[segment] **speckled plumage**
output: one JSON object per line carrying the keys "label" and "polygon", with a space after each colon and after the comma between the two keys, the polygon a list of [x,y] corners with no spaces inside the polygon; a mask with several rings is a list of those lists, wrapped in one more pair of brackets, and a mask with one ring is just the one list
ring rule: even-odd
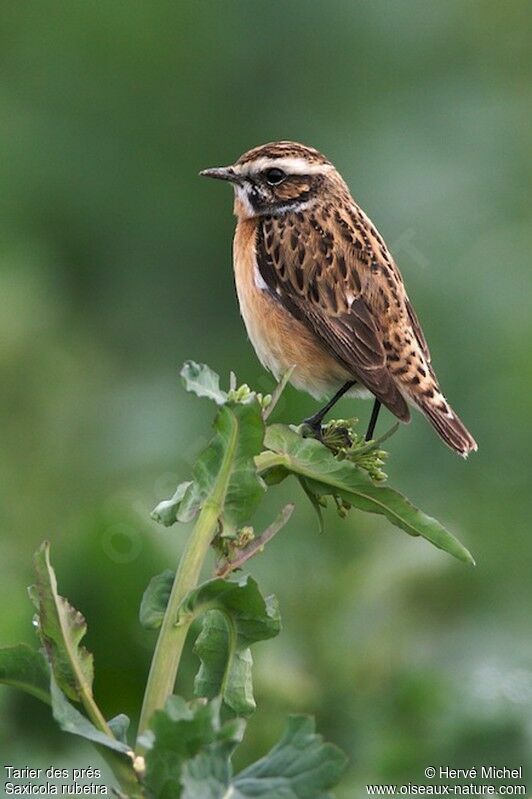
{"label": "speckled plumage", "polygon": [[[357,380],[356,388],[364,387],[402,421],[410,420],[409,403],[421,409],[449,447],[464,455],[477,448],[474,440],[441,393],[421,327],[407,295],[400,272],[378,231],[354,200],[341,176],[320,152],[293,142],[276,142],[250,150],[222,175],[223,170],[206,170],[206,174],[230,180],[235,186],[235,212],[238,218],[234,247],[235,275],[241,310],[252,342],[262,363],[277,376],[295,364],[292,383],[316,396],[334,393],[345,381]],[[273,184],[267,177],[281,170],[285,177]]]}

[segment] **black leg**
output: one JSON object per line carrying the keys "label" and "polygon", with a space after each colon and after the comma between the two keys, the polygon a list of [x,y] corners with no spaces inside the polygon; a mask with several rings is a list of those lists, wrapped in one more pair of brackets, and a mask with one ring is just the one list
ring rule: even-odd
{"label": "black leg", "polygon": [[381,405],[381,403],[379,400],[375,399],[370,420],[367,431],[365,436],[365,440],[368,441],[372,439],[377,421]]}
{"label": "black leg", "polygon": [[337,392],[320,410],[310,417],[303,421],[316,432],[321,433],[321,423],[324,417],[328,412],[341,398],[341,397],[355,385],[356,381],[347,381]]}

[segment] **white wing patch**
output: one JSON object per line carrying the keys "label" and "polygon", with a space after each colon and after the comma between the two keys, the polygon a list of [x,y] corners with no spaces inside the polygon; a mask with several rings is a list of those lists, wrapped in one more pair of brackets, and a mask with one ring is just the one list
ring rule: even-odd
{"label": "white wing patch", "polygon": [[355,299],[356,299],[355,295],[352,291],[348,290],[347,289],[345,296],[347,300],[350,309],[352,305]]}
{"label": "white wing patch", "polygon": [[262,276],[258,267],[256,260],[255,259],[254,270],[254,280],[256,288],[260,290],[264,290],[268,291],[269,287]]}

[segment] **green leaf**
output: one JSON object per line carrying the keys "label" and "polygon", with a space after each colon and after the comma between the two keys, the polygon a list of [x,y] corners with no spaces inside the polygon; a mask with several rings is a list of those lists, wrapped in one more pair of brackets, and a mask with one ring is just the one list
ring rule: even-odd
{"label": "green leaf", "polygon": [[58,594],[56,577],[49,558],[49,542],[44,542],[33,557],[36,574],[36,584],[30,588],[30,595],[37,608],[38,631],[47,657],[58,685],[69,698],[79,701],[83,693],[92,698],[93,669],[93,657],[80,643],[86,632],[86,624],[83,615],[69,604],[67,600]]}
{"label": "green leaf", "polygon": [[194,469],[194,478],[204,499],[210,494],[216,482],[222,462],[225,461],[228,474],[221,522],[223,533],[229,533],[237,530],[249,520],[264,495],[265,486],[257,475],[254,458],[263,448],[264,426],[260,405],[254,396],[246,403],[231,404],[220,409],[214,424],[216,433],[209,446],[198,460]]}
{"label": "green leaf", "polygon": [[156,629],[160,627],[164,617],[164,613],[169,600],[170,595],[175,575],[174,571],[166,570],[164,572],[152,578],[143,596],[141,603],[139,616],[141,625],[148,629]]}
{"label": "green leaf", "polygon": [[[121,740],[110,737],[96,728],[93,724],[70,703],[52,676],[50,684],[53,717],[63,731],[82,737],[108,749],[128,755],[132,752],[130,746]],[[127,764],[131,765],[131,761],[128,756]]]}
{"label": "green leaf", "polygon": [[192,481],[187,481],[181,483],[177,488],[173,496],[169,499],[160,502],[151,513],[151,518],[165,526],[171,526],[178,520],[178,516],[181,503],[188,489],[193,485]]}
{"label": "green leaf", "polygon": [[163,711],[157,711],[153,717],[150,732],[142,737],[141,743],[147,750],[145,758],[146,770],[144,784],[150,799],[330,799],[329,789],[336,785],[346,763],[344,754],[333,745],[323,743],[321,736],[315,735],[313,719],[306,717],[292,717],[280,742],[263,758],[234,777],[232,776],[231,757],[235,748],[242,739],[245,723],[242,719],[234,719],[221,726],[219,700],[204,704],[188,703],[174,695],[167,702]]}
{"label": "green leaf", "polygon": [[[264,425],[261,408],[255,394],[250,393],[245,400],[234,402],[230,401],[219,410],[214,422],[215,435],[199,457],[193,469],[193,482],[180,485],[172,499],[159,504],[152,514],[154,518],[168,526],[176,521],[187,522],[194,518],[207,498],[212,494],[216,485],[218,493],[222,487],[223,495],[215,499],[223,509],[220,516],[221,530],[225,535],[232,535],[249,520],[264,494],[266,487],[257,474],[254,458],[261,451],[264,437]],[[222,482],[218,479],[223,469]]]}
{"label": "green leaf", "polygon": [[232,799],[310,799],[329,799],[328,790],[336,785],[346,765],[346,756],[336,747],[323,741],[321,736],[315,734],[315,724],[312,718],[304,716],[293,716],[289,720],[286,730],[280,742],[263,758],[237,775],[232,782],[233,793],[229,794]]}
{"label": "green leaf", "polygon": [[[39,634],[51,669],[50,688],[53,716],[63,730],[90,740],[95,744],[110,766],[131,799],[141,799],[141,789],[132,766],[131,749],[124,741],[117,740],[94,700],[92,693],[93,671],[93,658],[80,643],[86,632],[84,617],[58,594],[55,574],[50,563],[48,542],[44,542],[34,556],[34,561],[37,580],[35,585],[30,588],[30,594],[37,608],[37,622]],[[67,699],[81,700],[91,720],[84,716]],[[115,729],[124,732],[124,719],[114,720]]]}
{"label": "green leaf", "polygon": [[122,714],[109,721],[108,725],[115,737],[111,737],[98,729],[90,720],[79,712],[68,700],[57,684],[52,674],[50,685],[53,717],[63,731],[75,735],[91,742],[110,767],[118,780],[124,792],[117,795],[131,799],[145,799],[145,794],[139,782],[133,766],[134,752],[128,744],[126,738],[126,734],[129,723],[128,717]]}
{"label": "green leaf", "polygon": [[[152,518],[168,527],[177,521],[190,522],[196,517],[206,499],[214,490],[215,486],[223,488],[224,495],[215,499],[223,508],[220,520],[223,534],[231,536],[247,522],[261,499],[266,489],[265,483],[257,476],[254,458],[261,451],[264,435],[264,422],[258,395],[245,386],[228,394],[219,389],[219,377],[206,366],[187,360],[181,372],[186,388],[200,396],[207,396],[221,406],[214,422],[215,435],[197,460],[193,472],[193,480],[179,485],[173,497],[158,504],[152,513]],[[224,472],[222,482],[218,478],[222,467]]]}
{"label": "green leaf", "polygon": [[[195,782],[199,770],[209,780],[213,772],[220,777],[219,788],[226,788],[230,775],[230,765],[229,756],[242,737],[244,725],[241,720],[234,720],[221,727],[219,718],[220,702],[187,704],[181,697],[173,696],[168,699],[164,709],[155,713],[152,720],[150,734],[143,737],[142,743],[149,748],[145,757],[146,771],[144,783],[151,799],[175,799],[182,796],[182,780]],[[184,794],[196,799],[209,794],[188,793]],[[186,762],[199,758],[195,765]],[[219,791],[215,798],[223,795]]]}
{"label": "green leaf", "polygon": [[205,364],[199,364],[190,360],[184,363],[180,373],[187,391],[195,393],[199,397],[205,397],[211,399],[219,405],[223,405],[227,400],[227,393],[220,389],[219,382],[221,378]]}
{"label": "green leaf", "polygon": [[262,474],[262,478],[268,487],[280,484],[282,482],[291,474],[287,469],[282,466],[277,466],[268,469]]}
{"label": "green leaf", "polygon": [[130,718],[125,714],[118,714],[118,715],[109,720],[108,724],[115,738],[119,741],[128,745],[127,736],[130,724]]}
{"label": "green leaf", "polygon": [[176,521],[183,523],[187,523],[193,521],[198,514],[205,498],[202,490],[199,484],[195,481],[191,481],[184,493],[182,500],[176,508]]}
{"label": "green leaf", "polygon": [[231,764],[229,758],[235,744],[230,741],[210,744],[206,750],[200,752],[193,758],[183,764],[181,782],[183,790],[180,799],[219,799],[233,795],[229,783],[231,775]]}
{"label": "green leaf", "polygon": [[0,649],[0,682],[23,690],[44,702],[50,704],[51,700],[49,688],[50,678],[49,668],[45,658],[41,652],[35,650],[23,643],[17,645]]}
{"label": "green leaf", "polygon": [[221,695],[225,703],[238,715],[247,716],[255,710],[252,686],[252,659],[250,647],[253,643],[275,637],[280,632],[280,619],[277,601],[274,596],[262,597],[256,582],[246,575],[233,580],[213,579],[201,585],[187,595],[179,612],[197,616],[207,611],[201,632],[196,642],[194,650],[201,660],[201,666],[195,681],[194,691],[197,696],[211,698]]}
{"label": "green leaf", "polygon": [[276,424],[267,428],[265,442],[267,448],[283,456],[281,465],[295,474],[305,479],[305,489],[319,497],[328,494],[339,497],[346,502],[366,512],[381,514],[397,527],[414,536],[422,536],[436,546],[466,563],[475,564],[468,550],[436,520],[426,515],[399,493],[388,487],[374,484],[369,477],[354,464],[345,460],[337,460],[329,450],[315,439],[303,438],[285,425]]}
{"label": "green leaf", "polygon": [[[274,596],[263,598],[256,583],[251,577],[243,575],[232,580],[213,579],[202,584],[187,595],[180,607],[180,616],[189,615],[195,618],[205,614],[202,630],[198,636],[194,650],[199,657],[202,664],[195,680],[195,695],[212,699],[221,694],[225,703],[238,715],[249,715],[255,708],[252,687],[252,659],[250,647],[253,643],[273,637],[280,632],[280,620],[277,601]],[[167,606],[174,576],[170,570],[152,579],[143,597],[140,614],[142,625],[150,628],[160,626]]]}
{"label": "green leaf", "polygon": [[326,501],[311,490],[307,483],[306,479],[302,477],[299,477],[299,482],[315,511],[318,519],[319,531],[322,535],[325,531],[325,525],[323,515],[323,503]]}

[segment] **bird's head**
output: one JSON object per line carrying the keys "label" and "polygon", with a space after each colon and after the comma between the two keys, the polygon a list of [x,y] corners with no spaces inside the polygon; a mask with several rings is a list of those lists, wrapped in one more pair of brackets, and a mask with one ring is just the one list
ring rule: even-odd
{"label": "bird's head", "polygon": [[346,187],[343,181],[329,160],[314,148],[290,141],[281,141],[258,146],[245,153],[231,166],[203,170],[199,175],[227,181],[233,184],[235,191],[235,213],[240,219],[266,215],[281,215],[306,209],[322,199],[335,189]]}

